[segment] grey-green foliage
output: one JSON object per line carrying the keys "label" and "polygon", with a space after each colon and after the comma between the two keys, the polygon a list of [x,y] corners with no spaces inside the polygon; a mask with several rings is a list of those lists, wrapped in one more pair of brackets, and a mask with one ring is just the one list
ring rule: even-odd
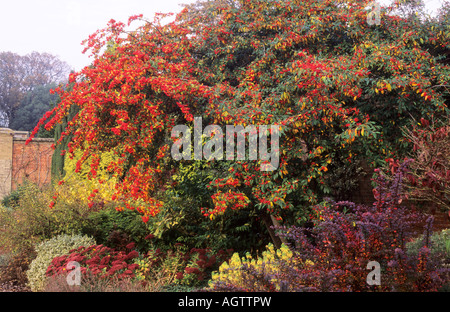
{"label": "grey-green foliage", "polygon": [[[11,256],[10,254],[0,254],[0,267],[5,266],[7,265]],[[4,212],[9,208],[7,208],[0,203],[0,213],[3,212]]]}
{"label": "grey-green foliage", "polygon": [[9,253],[5,254],[0,255],[0,267],[4,266],[8,266],[7,265],[9,262],[11,258],[11,254]]}
{"label": "grey-green foliage", "polygon": [[[39,121],[46,112],[52,109],[59,100],[59,94],[50,94],[50,90],[56,88],[57,84],[47,84],[49,85],[37,86],[32,90],[26,93],[19,105],[15,110],[14,116],[10,122],[10,128],[14,130],[27,131],[33,131]],[[45,137],[50,138],[54,136],[53,131],[46,131],[42,125],[36,137]]]}
{"label": "grey-green foliage", "polygon": [[84,235],[72,235],[62,234],[38,244],[35,248],[37,255],[35,259],[31,263],[28,271],[26,272],[28,280],[28,285],[34,292],[43,290],[45,285],[46,278],[45,274],[50,263],[55,258],[69,253],[70,250],[75,249],[82,246],[86,247],[97,244],[92,237]]}

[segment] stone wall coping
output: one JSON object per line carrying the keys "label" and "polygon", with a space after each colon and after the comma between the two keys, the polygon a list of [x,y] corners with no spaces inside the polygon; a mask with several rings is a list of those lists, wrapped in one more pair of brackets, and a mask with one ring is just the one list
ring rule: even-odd
{"label": "stone wall coping", "polygon": [[7,133],[12,135],[13,133],[14,135],[14,130],[12,130],[8,128],[0,128],[0,133]]}
{"label": "stone wall coping", "polygon": [[[13,141],[26,141],[28,138],[30,133],[27,131],[21,131],[13,130],[8,128],[4,128],[0,127],[0,133],[4,133],[9,134],[12,136],[13,136]],[[54,139],[52,138],[33,138],[33,141],[38,142],[53,142],[54,144]]]}
{"label": "stone wall coping", "polygon": [[[52,138],[33,138],[33,141],[32,139],[31,143],[34,142],[49,142],[54,143],[54,139]],[[13,141],[26,141],[27,139],[28,138],[15,137],[14,136]]]}

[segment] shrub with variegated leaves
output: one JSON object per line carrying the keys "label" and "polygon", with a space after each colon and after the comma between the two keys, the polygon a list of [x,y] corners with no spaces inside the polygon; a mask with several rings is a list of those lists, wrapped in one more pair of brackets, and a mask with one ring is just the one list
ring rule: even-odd
{"label": "shrub with variegated leaves", "polygon": [[69,250],[90,246],[96,243],[93,238],[87,236],[77,235],[71,235],[63,234],[38,244],[35,248],[37,255],[35,259],[31,263],[29,269],[26,273],[28,278],[28,284],[33,291],[40,291],[44,289],[46,278],[46,272],[48,267],[54,258],[61,256],[71,251]]}

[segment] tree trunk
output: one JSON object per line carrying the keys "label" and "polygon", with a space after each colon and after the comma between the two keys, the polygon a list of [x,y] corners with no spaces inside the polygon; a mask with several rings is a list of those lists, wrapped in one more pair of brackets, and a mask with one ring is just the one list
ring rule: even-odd
{"label": "tree trunk", "polygon": [[264,212],[262,216],[263,221],[270,236],[274,245],[277,249],[281,247],[282,243],[286,243],[285,239],[278,237],[272,227],[275,226],[279,226],[279,224],[275,217]]}

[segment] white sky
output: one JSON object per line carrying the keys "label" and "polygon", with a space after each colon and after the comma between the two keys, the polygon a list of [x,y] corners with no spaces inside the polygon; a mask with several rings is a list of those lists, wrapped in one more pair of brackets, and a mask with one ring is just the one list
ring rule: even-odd
{"label": "white sky", "polygon": [[142,14],[151,20],[155,12],[167,13],[172,12],[178,12],[183,8],[178,4],[192,3],[196,0],[66,0],[0,0],[0,51],[10,51],[22,55],[28,54],[33,51],[49,53],[57,56],[76,70],[80,70],[85,66],[90,64],[91,60],[88,56],[82,53],[83,47],[80,43],[98,29],[104,28],[110,19],[127,23],[129,17],[136,14]]}
{"label": "white sky", "polygon": [[[47,52],[57,56],[78,71],[90,63],[90,59],[82,53],[83,47],[80,43],[98,29],[104,28],[110,19],[126,23],[130,15],[141,14],[151,19],[155,12],[179,12],[182,7],[178,4],[192,3],[196,0],[66,0],[0,0],[0,51],[10,51],[22,55],[35,51],[40,52]],[[425,0],[427,7],[432,10],[439,6],[440,0]],[[383,4],[386,0],[380,0]]]}

